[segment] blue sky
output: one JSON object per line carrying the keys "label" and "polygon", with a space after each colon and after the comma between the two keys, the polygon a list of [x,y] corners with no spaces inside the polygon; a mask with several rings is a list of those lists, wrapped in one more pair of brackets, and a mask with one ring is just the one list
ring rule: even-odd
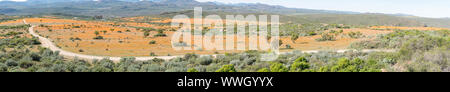
{"label": "blue sky", "polygon": [[201,2],[208,1],[216,1],[226,3],[260,3],[274,5],[280,5],[293,8],[298,8],[319,9],[332,10],[351,11],[367,13],[385,13],[394,14],[398,13],[416,15],[414,16],[428,17],[439,18],[446,17],[450,17],[450,0],[196,0]]}
{"label": "blue sky", "polygon": [[26,0],[0,0],[1,1],[15,1],[19,2],[28,1]]}

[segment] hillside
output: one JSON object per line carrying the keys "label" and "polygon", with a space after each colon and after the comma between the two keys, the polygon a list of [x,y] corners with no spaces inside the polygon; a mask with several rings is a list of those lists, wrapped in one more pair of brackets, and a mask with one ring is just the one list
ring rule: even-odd
{"label": "hillside", "polygon": [[405,14],[365,14],[354,12],[340,11],[307,9],[291,8],[261,4],[249,4],[245,3],[239,4],[226,4],[214,2],[198,2],[194,0],[143,0],[145,1],[137,0],[101,0],[97,1],[89,0],[30,0],[26,2],[22,2],[0,1],[0,8],[0,14],[13,15],[57,15],[79,17],[99,16],[100,15],[104,17],[123,17],[146,16],[159,16],[166,17],[173,16],[176,14],[184,14],[191,15],[193,7],[203,7],[204,14],[216,14],[220,15],[237,14],[277,14],[281,15],[281,22],[309,23],[347,24],[350,25],[372,25],[399,26],[420,26],[443,27],[450,28],[450,19],[426,18],[410,16]]}
{"label": "hillside", "polygon": [[322,10],[302,9],[288,8],[280,6],[275,6],[260,4],[251,4],[221,5],[211,2],[198,2],[194,0],[160,0],[156,1],[152,0],[147,1],[125,0],[102,0],[98,1],[86,0],[46,0],[39,2],[35,0],[33,0],[26,2],[0,2],[0,6],[7,6],[0,8],[0,13],[12,15],[23,15],[40,14],[61,13],[83,15],[88,15],[92,16],[96,15],[113,16],[134,16],[154,14],[159,14],[163,12],[169,12],[187,10],[193,9],[193,7],[203,7],[204,11],[217,11],[224,12],[247,13],[266,13],[289,14],[309,14],[313,13],[317,14],[329,13],[346,14],[350,14],[355,12],[330,11]]}
{"label": "hillside", "polygon": [[[342,24],[360,26],[394,26],[417,27],[439,27],[450,28],[450,19],[438,18],[427,18],[411,16],[402,16],[383,14],[372,14],[366,13],[368,14],[304,14],[300,15],[294,14],[290,14],[280,15],[280,22],[287,23],[298,23],[302,24],[309,23],[316,23],[337,24]],[[173,16],[182,14],[192,18],[193,16],[193,10],[185,10],[187,11],[168,12],[164,12],[160,14],[145,15],[151,17],[157,17],[172,18]],[[202,13],[205,15],[212,15],[212,14],[221,16],[221,18],[225,18],[226,15],[238,15],[236,14],[245,15],[251,14],[256,15],[270,15],[275,13],[240,13],[228,12],[210,11],[206,11]]]}
{"label": "hillside", "polygon": [[[399,16],[384,14],[308,14],[306,15],[298,15],[290,16],[290,18],[294,17],[296,19],[295,20],[291,22],[302,23],[318,23],[337,24],[358,25],[364,25],[375,26],[379,25],[390,26],[398,26],[417,27],[417,26],[424,27],[441,27],[450,28],[450,19],[438,18],[427,18],[411,16]],[[301,20],[307,20],[306,22]]]}
{"label": "hillside", "polygon": [[[414,20],[413,18],[407,18],[398,16],[394,16],[379,14],[312,14],[308,15],[302,15],[294,16],[301,19],[303,19],[308,20],[312,22],[321,23],[336,24],[340,24],[359,25],[378,25],[397,26],[425,26],[423,25],[425,24],[418,20]],[[298,21],[296,22],[300,22],[302,21]]]}

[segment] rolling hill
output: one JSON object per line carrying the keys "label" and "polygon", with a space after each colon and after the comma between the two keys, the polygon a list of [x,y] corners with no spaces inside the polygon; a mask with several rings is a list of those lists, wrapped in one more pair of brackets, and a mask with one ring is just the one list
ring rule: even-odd
{"label": "rolling hill", "polygon": [[363,25],[377,25],[400,26],[420,26],[443,27],[450,28],[450,19],[438,18],[426,18],[418,17],[402,14],[367,14],[355,12],[342,11],[324,10],[290,8],[279,6],[268,5],[255,3],[255,4],[244,3],[238,4],[226,4],[214,2],[198,2],[194,0],[29,0],[25,2],[0,1],[0,8],[0,14],[11,15],[41,15],[45,14],[56,15],[89,16],[96,16],[100,15],[106,17],[120,17],[143,16],[163,16],[167,15],[171,16],[180,12],[184,12],[192,10],[195,7],[203,7],[204,12],[208,14],[216,14],[220,15],[233,14],[281,14],[281,21],[285,22],[304,23],[331,23],[340,24]]}
{"label": "rolling hill", "polygon": [[16,2],[6,1],[0,2],[0,6],[6,6],[0,8],[0,13],[6,14],[21,15],[39,14],[62,13],[72,14],[87,15],[99,15],[120,16],[122,17],[155,14],[159,14],[163,12],[179,11],[193,9],[193,7],[202,7],[206,11],[234,12],[237,13],[266,13],[289,14],[309,14],[314,13],[323,14],[327,13],[340,14],[351,14],[356,12],[332,11],[320,10],[304,9],[288,8],[280,6],[274,6],[262,4],[234,4],[230,5],[226,4],[219,4],[212,2],[198,2],[194,0],[150,0],[146,1],[128,0],[101,0],[97,1],[89,0],[32,0],[25,2]]}

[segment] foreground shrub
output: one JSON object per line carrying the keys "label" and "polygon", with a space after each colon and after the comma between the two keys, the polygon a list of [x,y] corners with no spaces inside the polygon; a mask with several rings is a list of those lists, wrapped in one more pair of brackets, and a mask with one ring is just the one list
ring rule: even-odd
{"label": "foreground shrub", "polygon": [[288,72],[289,71],[288,68],[286,68],[283,64],[278,62],[276,62],[272,63],[272,65],[270,67],[270,72]]}
{"label": "foreground shrub", "polygon": [[190,68],[190,70],[189,68],[187,72],[200,72],[198,70],[194,68]]}
{"label": "foreground shrub", "polygon": [[351,60],[350,60],[346,58],[342,58],[338,60],[337,63],[332,65],[328,66],[321,67],[319,71],[322,72],[381,72],[381,69],[378,68],[377,65],[371,62],[367,62],[358,58]]}
{"label": "foreground shrub", "polygon": [[216,71],[217,72],[237,72],[234,67],[235,66],[231,64],[229,65],[224,65],[223,67]]}
{"label": "foreground shrub", "polygon": [[310,68],[310,66],[307,59],[303,57],[299,57],[301,58],[296,59],[293,64],[292,64],[290,68],[290,72],[301,72],[306,71],[304,72],[309,71],[311,70],[307,70]]}

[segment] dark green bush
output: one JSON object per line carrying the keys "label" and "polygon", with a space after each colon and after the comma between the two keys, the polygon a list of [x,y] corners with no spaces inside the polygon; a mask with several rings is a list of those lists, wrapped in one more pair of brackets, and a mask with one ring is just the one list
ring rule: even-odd
{"label": "dark green bush", "polygon": [[217,72],[237,72],[235,68],[234,69],[234,65],[224,65],[223,67],[216,71]]}
{"label": "dark green bush", "polygon": [[156,42],[157,41],[153,40],[148,43],[150,44],[156,44]]}
{"label": "dark green bush", "polygon": [[92,39],[99,40],[101,40],[105,38],[102,36],[97,36]]}
{"label": "dark green bush", "polygon": [[316,39],[316,41],[335,41],[336,39],[337,38],[333,35],[329,35],[331,34],[323,33],[325,34],[322,34],[321,38]]}

